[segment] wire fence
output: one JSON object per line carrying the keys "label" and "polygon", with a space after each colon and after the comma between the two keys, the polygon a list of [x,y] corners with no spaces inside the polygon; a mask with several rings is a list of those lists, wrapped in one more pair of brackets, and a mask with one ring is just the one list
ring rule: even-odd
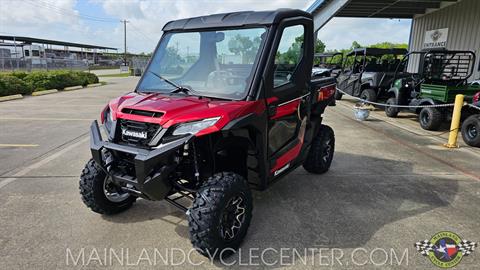
{"label": "wire fence", "polygon": [[28,59],[20,58],[16,58],[0,57],[0,71],[21,71],[44,70],[55,70],[59,69],[80,70],[87,70],[89,66],[88,62],[80,60],[68,59],[44,58],[34,58]]}

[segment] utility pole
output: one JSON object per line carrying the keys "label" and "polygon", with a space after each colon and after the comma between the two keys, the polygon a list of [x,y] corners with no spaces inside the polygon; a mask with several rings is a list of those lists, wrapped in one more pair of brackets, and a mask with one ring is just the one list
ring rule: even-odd
{"label": "utility pole", "polygon": [[126,25],[128,21],[125,19],[120,22],[123,22],[124,26],[124,65],[127,66],[127,53],[126,36]]}

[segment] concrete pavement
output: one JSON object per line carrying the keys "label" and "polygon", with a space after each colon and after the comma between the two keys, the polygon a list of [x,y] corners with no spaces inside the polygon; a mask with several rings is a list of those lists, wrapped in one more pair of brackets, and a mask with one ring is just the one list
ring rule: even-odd
{"label": "concrete pavement", "polygon": [[[339,102],[337,106],[328,108],[325,122],[334,128],[336,135],[336,151],[331,170],[322,176],[308,174],[301,168],[263,192],[254,192],[254,211],[252,223],[241,251],[224,262],[211,262],[191,250],[188,234],[188,225],[183,213],[165,202],[152,202],[140,200],[128,211],[115,216],[105,217],[93,213],[82,204],[78,191],[78,177],[85,163],[90,157],[87,132],[90,121],[97,118],[108,100],[134,88],[137,78],[108,78],[109,85],[100,87],[0,103],[0,144],[37,145],[26,147],[16,146],[0,148],[0,269],[147,269],[172,268],[207,269],[224,268],[231,263],[235,268],[256,269],[272,268],[317,269],[321,266],[334,269],[372,269],[377,263],[381,269],[437,269],[427,258],[420,255],[413,246],[415,242],[429,238],[438,231],[450,230],[469,240],[480,242],[478,206],[480,202],[480,180],[478,170],[480,151],[473,149],[447,150],[439,146],[442,139],[424,133],[407,118],[393,121],[383,118],[381,113],[374,113],[370,121],[360,122],[354,120],[350,101]],[[464,258],[456,269],[472,269],[480,264],[479,250]],[[396,263],[406,253],[407,258]],[[345,256],[336,261],[340,253]]]}

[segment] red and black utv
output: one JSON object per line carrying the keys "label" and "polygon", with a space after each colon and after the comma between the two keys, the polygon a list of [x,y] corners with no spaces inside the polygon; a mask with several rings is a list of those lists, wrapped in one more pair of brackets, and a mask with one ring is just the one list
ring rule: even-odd
{"label": "red and black utv", "polygon": [[334,153],[334,131],[322,123],[322,115],[335,94],[335,79],[326,77],[311,81],[314,44],[313,20],[311,14],[298,10],[282,9],[277,11],[227,13],[172,21],[163,26],[164,33],[142,77],[134,91],[110,101],[100,115],[107,140],[103,140],[97,121],[93,122],[90,129],[92,158],[86,165],[80,178],[80,193],[85,204],[95,212],[107,215],[126,210],[139,198],[155,201],[165,200],[186,212],[192,245],[206,256],[222,256],[221,252],[238,248],[247,231],[252,215],[252,201],[251,188],[262,190],[301,165],[310,173],[324,173],[329,169]]}

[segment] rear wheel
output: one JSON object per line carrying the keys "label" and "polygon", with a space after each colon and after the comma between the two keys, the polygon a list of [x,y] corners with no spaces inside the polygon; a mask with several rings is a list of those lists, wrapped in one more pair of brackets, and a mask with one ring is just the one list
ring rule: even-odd
{"label": "rear wheel", "polygon": [[367,101],[374,102],[377,100],[377,96],[376,92],[372,89],[364,89],[361,93],[360,98]]}
{"label": "rear wheel", "polygon": [[131,207],[137,198],[123,191],[111,181],[111,178],[100,168],[98,166],[92,158],[85,166],[81,175],[79,185],[81,197],[86,206],[96,213],[109,215],[124,211]]}
{"label": "rear wheel", "polygon": [[441,111],[439,109],[430,107],[431,108],[424,108],[420,111],[419,118],[420,125],[423,129],[435,131],[438,130],[445,119],[445,114]]}
{"label": "rear wheel", "polygon": [[224,257],[232,254],[234,250],[238,249],[246,234],[251,220],[253,207],[252,202],[252,196],[247,181],[241,176],[237,174],[229,172],[223,172],[214,175],[205,182],[196,194],[193,205],[188,211],[188,217],[190,236],[193,245],[202,255],[215,258]]}
{"label": "rear wheel", "polygon": [[463,139],[467,145],[475,147],[480,147],[480,115],[476,114],[478,115],[473,115],[467,118],[462,125],[461,131]]}
{"label": "rear wheel", "polygon": [[343,96],[343,95],[340,91],[336,90],[334,96],[336,101],[337,100],[341,100]]}
{"label": "rear wheel", "polygon": [[[388,117],[397,117],[399,112],[399,109],[396,107],[386,106],[385,108],[385,112]],[[394,97],[392,97],[388,99],[386,103],[388,105],[397,105],[396,98]]]}
{"label": "rear wheel", "polygon": [[334,155],[335,141],[334,130],[330,127],[325,125],[321,125],[318,137],[314,138],[306,160],[304,161],[303,166],[305,170],[311,173],[319,174],[327,172],[329,169]]}

